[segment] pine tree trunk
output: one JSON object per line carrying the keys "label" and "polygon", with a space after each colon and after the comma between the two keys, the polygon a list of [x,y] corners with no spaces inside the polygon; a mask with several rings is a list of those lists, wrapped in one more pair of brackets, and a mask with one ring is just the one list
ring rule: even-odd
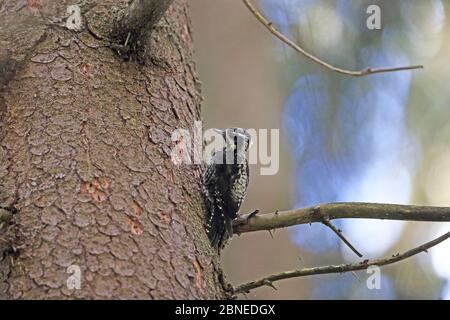
{"label": "pine tree trunk", "polygon": [[[171,133],[178,128],[193,130],[194,121],[200,120],[200,97],[198,81],[192,58],[192,34],[185,0],[175,1],[153,32],[143,37],[139,62],[134,59],[125,62],[105,40],[110,31],[115,14],[126,7],[128,1],[83,1],[81,7],[83,27],[81,31],[69,30],[66,23],[68,17],[66,1],[46,0],[0,0],[0,200],[1,212],[13,216],[0,230],[0,299],[80,298],[99,299],[224,298],[224,292],[216,255],[210,247],[203,227],[204,209],[201,194],[201,167],[192,165],[175,165],[171,160]],[[70,285],[79,267],[81,284],[80,290]]]}

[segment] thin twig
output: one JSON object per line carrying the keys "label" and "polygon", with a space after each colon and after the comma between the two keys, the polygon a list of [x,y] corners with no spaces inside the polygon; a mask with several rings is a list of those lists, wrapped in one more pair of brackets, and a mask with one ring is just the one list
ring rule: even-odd
{"label": "thin twig", "polygon": [[258,280],[249,282],[238,286],[234,289],[234,294],[243,293],[247,293],[251,290],[260,287],[269,285],[273,287],[273,282],[286,279],[315,275],[324,274],[341,273],[367,269],[369,266],[379,266],[379,267],[392,264],[404,260],[421,252],[427,252],[427,250],[444,241],[450,237],[450,232],[449,232],[429,242],[401,254],[394,255],[388,258],[381,259],[367,260],[359,263],[351,264],[346,264],[307,268],[283,272],[278,274],[268,276]]}
{"label": "thin twig", "polygon": [[311,54],[288,38],[275,27],[272,22],[267,19],[255,6],[253,6],[249,0],[242,0],[246,6],[255,17],[274,35],[282,41],[301,54],[307,58],[320,65],[328,69],[341,74],[358,77],[365,76],[372,74],[394,72],[408,70],[420,69],[425,68],[421,65],[409,66],[402,67],[382,68],[368,68],[358,71],[353,71],[339,68],[328,63]]}
{"label": "thin twig", "polygon": [[363,256],[350,242],[343,234],[342,231],[332,224],[330,220],[327,217],[323,219],[322,223],[332,230],[353,252],[359,257],[361,258]]}
{"label": "thin twig", "polygon": [[355,271],[351,271],[351,273],[358,282],[361,282],[361,280],[358,276]]}
{"label": "thin twig", "polygon": [[248,219],[248,215],[240,215],[233,223],[234,233],[240,233],[251,232],[263,230],[272,230],[297,225],[314,223],[315,222],[323,222],[324,217],[328,217],[330,220],[348,218],[374,219],[416,221],[445,222],[450,222],[450,207],[415,206],[411,205],[377,204],[378,203],[332,203],[328,204],[320,205],[319,215],[317,207],[311,207],[263,214],[259,214]]}

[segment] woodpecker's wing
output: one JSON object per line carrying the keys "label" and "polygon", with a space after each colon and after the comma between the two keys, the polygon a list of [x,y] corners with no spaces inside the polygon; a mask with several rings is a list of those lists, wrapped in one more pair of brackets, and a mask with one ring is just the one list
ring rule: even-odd
{"label": "woodpecker's wing", "polygon": [[232,176],[232,185],[229,193],[235,206],[232,211],[234,215],[231,218],[233,219],[237,217],[237,213],[239,210],[242,203],[245,198],[247,192],[247,188],[249,183],[249,167],[247,162],[244,156],[240,155],[240,157],[238,157],[238,161],[240,161],[236,166],[237,169]]}
{"label": "woodpecker's wing", "polygon": [[226,237],[227,230],[226,229],[226,221],[230,219],[225,218],[223,203],[220,195],[216,195],[216,200],[209,205],[209,215],[207,219],[207,228],[208,236],[210,240],[213,247],[218,248]]}
{"label": "woodpecker's wing", "polygon": [[222,152],[217,152],[208,165],[203,177],[204,195],[208,213],[206,227],[209,238],[213,247],[218,248],[225,236],[226,230],[225,213],[224,209],[223,196],[217,178],[221,175],[217,172],[222,168],[218,165],[220,158],[218,158],[224,156]]}
{"label": "woodpecker's wing", "polygon": [[[248,165],[244,157],[241,162],[233,164],[224,164],[224,151],[220,151],[215,153],[208,166],[203,178],[204,194],[209,215],[207,217],[207,230],[210,241],[214,247],[222,247],[227,239],[233,235],[232,220],[236,218],[240,206],[245,196],[248,183]],[[233,156],[233,151],[229,151],[229,155]]]}

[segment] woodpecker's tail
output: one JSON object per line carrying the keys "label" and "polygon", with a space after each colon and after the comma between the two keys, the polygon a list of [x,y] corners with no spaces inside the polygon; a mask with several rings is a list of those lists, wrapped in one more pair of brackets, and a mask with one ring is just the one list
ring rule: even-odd
{"label": "woodpecker's tail", "polygon": [[225,220],[224,216],[223,209],[215,205],[209,205],[209,216],[207,220],[207,229],[208,237],[211,243],[214,248],[219,248],[220,245],[225,235],[226,231]]}

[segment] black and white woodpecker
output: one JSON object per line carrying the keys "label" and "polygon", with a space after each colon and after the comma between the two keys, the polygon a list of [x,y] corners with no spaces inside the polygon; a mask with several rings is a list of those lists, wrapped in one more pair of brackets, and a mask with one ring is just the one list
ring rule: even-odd
{"label": "black and white woodpecker", "polygon": [[245,197],[249,180],[249,168],[246,153],[251,144],[251,136],[245,129],[239,128],[229,128],[224,130],[213,129],[221,135],[225,142],[225,147],[214,152],[203,177],[204,195],[208,213],[206,221],[206,228],[211,244],[214,248],[222,249],[225,245],[228,239],[232,237],[233,233],[232,221],[236,218],[240,207]]}

